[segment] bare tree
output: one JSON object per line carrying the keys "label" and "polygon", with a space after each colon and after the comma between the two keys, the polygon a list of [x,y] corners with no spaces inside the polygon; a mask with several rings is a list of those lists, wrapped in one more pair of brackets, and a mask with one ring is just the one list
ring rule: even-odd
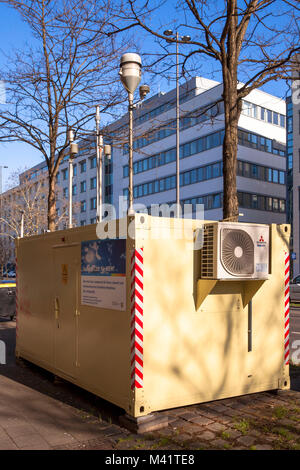
{"label": "bare tree", "polygon": [[[182,66],[184,73],[191,67],[198,69],[202,58],[216,70],[218,63],[222,73],[225,129],[223,145],[223,178],[224,182],[223,211],[223,219],[236,221],[238,217],[238,204],[236,180],[238,136],[238,122],[242,108],[242,101],[251,91],[260,87],[271,81],[289,77],[291,59],[299,49],[299,2],[295,0],[227,0],[215,2],[204,0],[177,0],[177,11],[172,27],[179,28],[183,26],[192,32],[189,44],[179,39],[181,44]],[[157,3],[147,1],[127,0],[128,9],[127,14],[122,16],[124,23],[123,28],[115,28],[115,33],[134,27],[140,27],[157,38],[164,50],[154,61],[154,65],[165,66],[165,71],[170,67],[169,54],[165,44],[177,42],[174,37],[166,36],[153,25],[150,17],[161,18],[160,9],[166,2],[161,1]],[[168,22],[173,19],[169,15]]]}
{"label": "bare tree", "polygon": [[[1,204],[0,219],[0,236],[8,237],[11,240],[21,236],[21,220],[23,216],[23,236],[28,236],[37,235],[47,229],[47,221],[48,207],[47,198],[49,190],[47,174],[43,173],[36,175],[31,170],[23,171],[19,171],[13,172],[7,184],[11,187],[6,192],[0,195]],[[55,192],[55,198],[60,208],[60,212],[56,211],[55,222],[55,228],[61,227],[66,225],[68,219],[67,206],[67,200],[64,195],[61,187],[57,185]],[[74,222],[79,211],[79,203],[74,203],[73,208]]]}
{"label": "bare tree", "polygon": [[10,253],[9,246],[9,242],[8,238],[4,236],[0,236],[0,276],[3,277],[4,269],[5,271],[6,267],[10,260]]}
{"label": "bare tree", "polygon": [[1,78],[6,84],[6,105],[1,105],[0,116],[0,141],[5,142],[22,141],[37,149],[46,160],[48,169],[47,222],[49,230],[54,231],[56,223],[56,210],[55,185],[58,168],[68,148],[67,129],[73,128],[77,137],[86,133],[94,116],[95,106],[99,104],[102,113],[111,113],[114,106],[122,101],[124,96],[123,90],[115,76],[116,65],[129,39],[108,37],[108,33],[118,20],[116,15],[118,0],[66,0],[62,1],[48,0],[2,0],[1,3],[7,4],[16,10],[31,29],[33,37],[32,46],[28,45],[6,58],[8,64],[6,72],[1,71]]}

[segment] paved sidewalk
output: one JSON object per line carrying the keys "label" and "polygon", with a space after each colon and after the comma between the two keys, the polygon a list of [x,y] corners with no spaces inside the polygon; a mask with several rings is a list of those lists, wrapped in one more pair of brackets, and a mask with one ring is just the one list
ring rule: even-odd
{"label": "paved sidewalk", "polygon": [[250,450],[293,449],[300,449],[300,373],[296,371],[292,378],[292,390],[280,392],[276,395],[267,392],[164,411],[169,419],[169,427],[146,435],[135,435],[118,425],[118,417],[122,410],[87,392],[63,381],[54,382],[52,375],[26,362],[16,366],[13,354],[14,323],[2,323],[0,325],[0,339],[5,338],[8,345],[8,364],[0,366],[0,450],[23,449],[37,450],[44,449],[106,449],[123,449],[130,450],[139,449],[156,450],[187,449],[191,450],[210,449],[246,449]]}

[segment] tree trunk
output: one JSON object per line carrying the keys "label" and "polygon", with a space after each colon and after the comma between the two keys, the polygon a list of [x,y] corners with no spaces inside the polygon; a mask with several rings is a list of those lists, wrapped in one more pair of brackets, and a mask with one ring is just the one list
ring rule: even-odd
{"label": "tree trunk", "polygon": [[224,98],[225,131],[223,146],[223,186],[224,190],[223,195],[223,220],[238,221],[238,211],[239,213],[238,203],[236,177],[237,169],[237,157],[238,135],[238,124],[241,108],[241,101],[237,99],[237,83],[231,83],[229,87],[227,82],[226,90],[223,94]]}
{"label": "tree trunk", "polygon": [[56,225],[56,199],[55,192],[56,184],[55,177],[51,171],[49,171],[49,183],[48,204],[48,230],[53,231],[55,231]]}

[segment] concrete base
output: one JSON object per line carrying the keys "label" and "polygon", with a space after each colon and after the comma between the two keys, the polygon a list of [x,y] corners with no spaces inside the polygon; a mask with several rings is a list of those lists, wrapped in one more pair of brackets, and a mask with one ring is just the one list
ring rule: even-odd
{"label": "concrete base", "polygon": [[127,414],[123,415],[119,417],[119,421],[122,426],[135,433],[140,434],[160,429],[168,426],[168,417],[166,416],[155,413],[156,414],[151,414],[135,418]]}

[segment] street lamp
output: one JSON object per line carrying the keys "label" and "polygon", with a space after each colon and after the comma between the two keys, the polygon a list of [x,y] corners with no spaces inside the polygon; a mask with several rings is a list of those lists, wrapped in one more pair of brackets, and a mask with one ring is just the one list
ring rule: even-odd
{"label": "street lamp", "polygon": [[180,121],[179,98],[179,68],[178,51],[178,47],[179,39],[184,42],[189,42],[191,39],[191,37],[187,35],[183,36],[179,36],[178,30],[174,36],[173,30],[168,29],[164,31],[164,35],[170,37],[172,36],[171,40],[166,41],[171,42],[176,41],[176,213],[178,219],[180,215],[180,177],[179,156],[180,158],[179,151],[179,143]]}
{"label": "street lamp", "polygon": [[73,224],[72,223],[72,190],[73,184],[72,186],[73,180],[73,161],[75,157],[76,154],[78,154],[78,146],[74,141],[74,133],[72,129],[68,129],[68,139],[70,146],[69,167],[69,194],[68,207],[68,211],[69,219],[68,228],[72,228]]}
{"label": "street lamp", "polygon": [[100,131],[100,109],[98,105],[96,107],[95,121],[96,125],[96,166],[97,170],[96,179],[97,181],[96,186],[97,190],[96,201],[96,217],[97,223],[102,221],[102,204],[103,200],[102,193],[102,185],[103,163],[103,152],[106,157],[110,159],[111,153],[111,146],[106,144],[105,146],[103,143],[103,137]]}
{"label": "street lamp", "polygon": [[[141,80],[141,59],[139,55],[135,53],[127,53],[121,56],[119,76],[124,87],[128,93],[128,98],[129,104],[128,108],[129,114],[129,204],[128,215],[134,215],[133,202],[133,111],[134,107],[133,102],[134,93]],[[149,86],[144,85],[140,87],[140,98],[143,99],[150,90]]]}
{"label": "street lamp", "polygon": [[2,194],[2,170],[3,168],[7,169],[9,167],[7,166],[1,166],[0,164],[0,194]]}

